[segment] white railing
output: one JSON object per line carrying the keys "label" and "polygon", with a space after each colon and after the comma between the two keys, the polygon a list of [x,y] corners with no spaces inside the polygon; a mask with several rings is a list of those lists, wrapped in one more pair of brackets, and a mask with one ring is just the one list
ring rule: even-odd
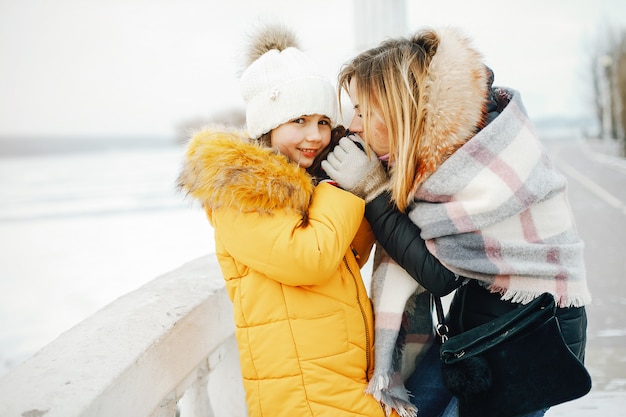
{"label": "white railing", "polygon": [[0,379],[0,417],[168,417],[227,417],[246,417],[246,409],[234,332],[231,303],[227,296],[214,254],[191,262],[150,282],[113,302],[60,336],[32,357]]}

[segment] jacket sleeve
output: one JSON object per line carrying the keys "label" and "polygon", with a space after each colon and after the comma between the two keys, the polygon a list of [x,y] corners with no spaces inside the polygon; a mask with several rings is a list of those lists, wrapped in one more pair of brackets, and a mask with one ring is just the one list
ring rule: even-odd
{"label": "jacket sleeve", "polygon": [[253,212],[243,213],[230,209],[223,208],[213,210],[212,219],[217,238],[231,257],[245,266],[281,283],[292,286],[321,284],[333,277],[348,250],[363,220],[364,208],[365,204],[363,200],[330,184],[321,184],[315,189],[309,209],[309,226],[300,227],[301,218],[298,213],[291,211],[277,211],[271,214]]}
{"label": "jacket sleeve", "polygon": [[398,210],[390,201],[390,194],[387,192],[380,195],[366,205],[365,215],[375,235],[378,242],[385,250],[391,258],[401,266],[421,285],[436,296],[444,296],[450,293],[462,284],[463,279],[443,266],[438,259],[431,254],[426,247],[425,242],[420,235],[421,231],[419,227],[412,222],[408,216]]}

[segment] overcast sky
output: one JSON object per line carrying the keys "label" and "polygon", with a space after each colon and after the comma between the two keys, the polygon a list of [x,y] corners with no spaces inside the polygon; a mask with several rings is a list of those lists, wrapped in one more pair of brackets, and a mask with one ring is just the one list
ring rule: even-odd
{"label": "overcast sky", "polygon": [[[239,68],[241,46],[247,31],[254,22],[276,18],[292,26],[298,33],[304,50],[320,63],[333,81],[341,64],[357,52],[355,34],[355,10],[362,6],[360,0],[318,0],[305,2],[290,0],[112,0],[97,2],[78,0],[0,0],[0,138],[41,137],[108,137],[117,136],[174,137],[181,123],[241,106],[236,74]],[[412,31],[422,26],[455,25],[465,29],[494,71],[497,84],[519,89],[532,119],[557,116],[580,117],[590,115],[588,62],[598,34],[608,26],[626,28],[626,0],[531,0],[521,1],[451,0],[425,1],[407,0],[408,29]]]}

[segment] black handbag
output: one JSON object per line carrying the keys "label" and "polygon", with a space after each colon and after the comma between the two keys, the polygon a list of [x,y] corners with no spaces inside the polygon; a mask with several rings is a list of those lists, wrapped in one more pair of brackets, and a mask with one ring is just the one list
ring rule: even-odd
{"label": "black handbag", "polygon": [[449,338],[439,297],[433,297],[438,319],[437,332],[441,338],[440,356],[442,363],[443,382],[458,399],[460,417],[518,417],[584,396],[591,390],[591,377],[583,364],[572,352],[563,339],[557,318],[555,301],[552,295],[546,293],[530,302],[491,321]]}

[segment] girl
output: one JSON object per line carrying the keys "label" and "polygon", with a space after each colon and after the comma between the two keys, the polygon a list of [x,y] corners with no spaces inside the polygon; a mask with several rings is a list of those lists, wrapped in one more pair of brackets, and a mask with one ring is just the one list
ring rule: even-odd
{"label": "girl", "polygon": [[319,175],[317,160],[331,143],[331,130],[336,124],[338,105],[334,86],[316,71],[314,65],[296,46],[293,35],[279,25],[263,28],[253,40],[250,49],[249,65],[241,75],[241,91],[246,104],[247,134],[235,131],[208,129],[195,134],[189,143],[183,169],[179,179],[180,187],[203,204],[214,231],[216,253],[234,309],[234,318],[249,417],[306,416],[385,416],[384,408],[372,397],[364,394],[373,366],[373,313],[360,273],[373,245],[374,237],[364,218],[364,202],[354,195],[324,181],[315,186]]}

